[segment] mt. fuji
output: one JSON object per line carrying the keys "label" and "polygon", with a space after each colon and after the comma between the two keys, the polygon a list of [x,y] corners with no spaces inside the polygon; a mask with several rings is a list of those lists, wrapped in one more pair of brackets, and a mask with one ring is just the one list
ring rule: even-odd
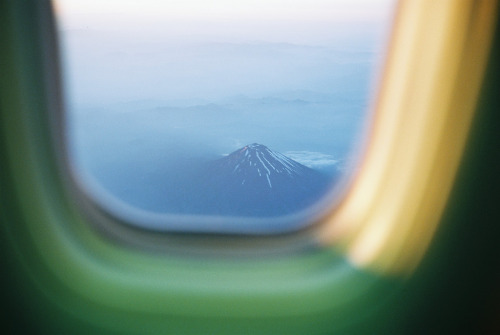
{"label": "mt. fuji", "polygon": [[218,172],[231,177],[229,178],[232,183],[240,183],[248,187],[252,187],[258,188],[262,191],[268,187],[272,190],[274,182],[274,188],[279,188],[297,178],[305,177],[309,173],[314,171],[279,153],[272,151],[265,146],[260,144],[255,143],[246,146],[215,162],[211,169],[219,170],[214,172]]}
{"label": "mt. fuji", "polygon": [[262,217],[284,215],[299,211],[311,205],[321,197],[330,185],[331,180],[322,174],[299,163],[278,152],[273,151],[261,144],[254,143],[243,147],[224,157],[209,163],[197,179],[200,192],[194,197],[199,205],[195,211],[204,214],[245,216],[257,216]]}

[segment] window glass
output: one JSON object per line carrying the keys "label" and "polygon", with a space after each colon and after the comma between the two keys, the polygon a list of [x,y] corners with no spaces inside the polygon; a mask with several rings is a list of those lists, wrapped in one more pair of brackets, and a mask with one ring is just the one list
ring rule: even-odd
{"label": "window glass", "polygon": [[[169,229],[169,216],[190,218],[182,221],[186,230],[200,230],[200,217],[225,218],[233,218],[268,219],[265,225],[270,229],[286,229],[286,222],[273,225],[273,219],[302,213],[330,195],[342,176],[350,172],[350,158],[359,141],[374,87],[374,76],[381,59],[393,4],[392,0],[310,0],[306,1],[270,0],[229,1],[177,0],[59,0],[54,2],[62,47],[67,113],[67,127],[70,160],[84,189],[103,201],[102,206],[124,205],[119,211],[134,209],[138,212],[164,216],[154,227]],[[225,224],[211,230],[228,230]],[[251,231],[251,219],[245,229]]]}

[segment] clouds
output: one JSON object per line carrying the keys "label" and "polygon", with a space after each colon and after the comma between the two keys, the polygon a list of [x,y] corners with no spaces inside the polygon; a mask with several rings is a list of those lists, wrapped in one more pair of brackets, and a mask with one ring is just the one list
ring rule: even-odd
{"label": "clouds", "polygon": [[199,99],[212,102],[238,95],[266,96],[275,92],[304,90],[321,92],[325,90],[343,95],[351,91],[352,86],[365,91],[369,83],[369,78],[376,56],[374,52],[282,43],[269,43],[265,42],[213,43],[178,42],[144,36],[139,41],[119,33],[81,32],[70,31],[61,35],[63,42],[65,79],[70,100],[76,105],[121,103],[133,100],[186,100]]}
{"label": "clouds", "polygon": [[332,155],[325,154],[320,152],[306,151],[288,151],[283,153],[290,158],[306,166],[311,168],[316,169],[334,166],[339,163],[339,160],[334,158]]}

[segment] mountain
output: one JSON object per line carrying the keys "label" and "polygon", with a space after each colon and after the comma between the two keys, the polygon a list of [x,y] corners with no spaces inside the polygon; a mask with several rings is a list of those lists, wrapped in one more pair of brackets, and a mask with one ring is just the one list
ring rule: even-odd
{"label": "mountain", "polygon": [[260,144],[255,143],[243,147],[224,157],[209,163],[196,179],[199,191],[195,196],[191,197],[196,205],[195,213],[205,214],[269,217],[289,214],[300,210],[314,203],[327,189],[331,185],[331,181],[328,177]]}

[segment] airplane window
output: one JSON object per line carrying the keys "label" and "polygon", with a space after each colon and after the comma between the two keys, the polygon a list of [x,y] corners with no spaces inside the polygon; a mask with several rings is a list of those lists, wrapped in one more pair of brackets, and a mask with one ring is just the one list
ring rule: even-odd
{"label": "airplane window", "polygon": [[54,4],[59,27],[66,94],[68,152],[71,165],[82,189],[105,208],[141,227],[177,231],[252,232],[281,232],[302,227],[327,208],[342,183],[342,178],[352,172],[352,157],[362,138],[368,107],[374,88],[374,75],[381,60],[394,0],[285,1],[279,0],[228,1],[94,0],[56,0]]}

